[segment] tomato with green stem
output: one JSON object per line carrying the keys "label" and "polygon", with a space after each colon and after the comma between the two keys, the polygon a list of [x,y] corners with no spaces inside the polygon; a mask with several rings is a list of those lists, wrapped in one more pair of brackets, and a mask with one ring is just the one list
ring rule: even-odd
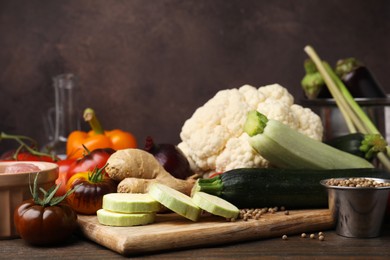
{"label": "tomato with green stem", "polygon": [[113,193],[117,191],[117,183],[106,175],[104,173],[105,166],[101,168],[96,168],[91,171],[80,172],[73,175],[68,181],[66,187],[67,190],[71,190],[74,189],[74,192],[67,197],[67,201],[72,208],[79,214],[91,215],[96,214],[96,211],[102,208],[102,203],[104,194]]}
{"label": "tomato with green stem", "polygon": [[80,172],[91,171],[95,168],[103,168],[106,164],[108,159],[115,151],[114,149],[110,148],[99,148],[92,151],[89,151],[85,146],[84,148],[86,153],[85,154],[81,159],[75,160],[75,162],[70,165],[68,172],[68,179],[74,175],[75,174]]}
{"label": "tomato with green stem", "polygon": [[66,194],[60,197],[53,197],[59,187],[58,185],[52,187],[47,191],[40,188],[44,196],[41,199],[38,194],[37,180],[39,174],[36,174],[34,181],[34,185],[33,189],[30,188],[33,198],[22,202],[14,211],[14,221],[17,232],[26,242],[32,245],[40,246],[57,244],[63,242],[71,237],[72,233],[77,229],[77,213],[63,200],[74,191],[70,189]]}
{"label": "tomato with green stem", "polygon": [[103,148],[90,151],[84,146],[85,152],[83,157],[79,159],[68,158],[64,160],[57,162],[59,166],[59,175],[56,181],[56,184],[60,184],[60,188],[58,190],[56,195],[59,196],[65,194],[66,190],[66,184],[69,179],[75,174],[79,172],[92,171],[95,167],[102,168],[106,163],[111,154],[115,152],[115,150],[108,148]]}

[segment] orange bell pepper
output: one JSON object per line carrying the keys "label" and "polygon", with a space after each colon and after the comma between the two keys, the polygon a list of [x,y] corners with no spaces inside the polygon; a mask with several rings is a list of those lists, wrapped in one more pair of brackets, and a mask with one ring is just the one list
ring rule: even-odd
{"label": "orange bell pepper", "polygon": [[84,112],[84,120],[90,124],[92,130],[88,132],[78,131],[74,131],[68,136],[67,145],[67,158],[81,158],[85,150],[84,146],[90,151],[100,148],[111,148],[115,150],[130,148],[136,148],[137,146],[136,138],[130,133],[119,129],[115,129],[110,131],[104,131],[94,112],[94,110],[90,108],[86,108]]}

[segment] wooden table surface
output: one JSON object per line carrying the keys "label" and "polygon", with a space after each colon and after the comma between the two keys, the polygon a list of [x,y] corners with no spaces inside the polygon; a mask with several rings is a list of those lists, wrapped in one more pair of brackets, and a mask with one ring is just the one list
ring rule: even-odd
{"label": "wooden table surface", "polygon": [[[347,259],[390,259],[390,225],[386,224],[380,237],[367,239],[346,238],[338,235],[332,230],[325,231],[325,241],[319,241],[318,239],[302,238],[299,235],[291,236],[286,240],[278,238],[250,241],[220,246],[212,246],[205,248],[187,249],[172,251],[167,251],[134,257],[134,256],[127,258],[146,259],[257,259],[264,257],[275,259]],[[34,247],[27,245],[22,239],[0,240],[0,259],[85,259],[123,259],[125,257],[76,234],[67,244],[59,247]]]}

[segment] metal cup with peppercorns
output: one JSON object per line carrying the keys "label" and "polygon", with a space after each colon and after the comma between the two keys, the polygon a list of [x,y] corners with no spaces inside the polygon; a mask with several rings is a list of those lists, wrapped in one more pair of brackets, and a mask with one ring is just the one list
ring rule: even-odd
{"label": "metal cup with peppercorns", "polygon": [[336,233],[342,236],[349,237],[357,237],[364,238],[379,237],[383,221],[386,210],[387,202],[390,190],[390,180],[385,179],[373,178],[339,178],[322,180],[321,184],[327,188],[329,208],[332,213],[336,223]]}

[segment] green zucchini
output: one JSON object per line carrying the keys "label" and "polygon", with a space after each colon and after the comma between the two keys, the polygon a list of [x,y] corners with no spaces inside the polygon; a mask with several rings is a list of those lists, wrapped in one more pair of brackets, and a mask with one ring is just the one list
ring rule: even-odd
{"label": "green zucchini", "polygon": [[274,166],[279,168],[298,169],[332,169],[355,168],[373,168],[374,166],[369,162],[362,158],[335,148],[322,142],[311,138],[276,120],[269,119],[264,115],[256,111],[249,112],[244,126],[244,130],[250,137],[249,142],[253,149],[257,151],[260,155],[270,162]]}
{"label": "green zucchini", "polygon": [[239,208],[258,208],[267,207],[284,206],[289,209],[304,208],[326,208],[328,200],[326,190],[320,185],[320,181],[324,179],[344,177],[372,177],[383,178],[388,177],[388,173],[383,170],[375,168],[360,168],[346,169],[324,170],[290,169],[264,168],[243,168],[228,171],[213,178],[207,179],[198,179],[193,189],[193,193],[199,191],[211,194],[219,197],[231,203]]}

